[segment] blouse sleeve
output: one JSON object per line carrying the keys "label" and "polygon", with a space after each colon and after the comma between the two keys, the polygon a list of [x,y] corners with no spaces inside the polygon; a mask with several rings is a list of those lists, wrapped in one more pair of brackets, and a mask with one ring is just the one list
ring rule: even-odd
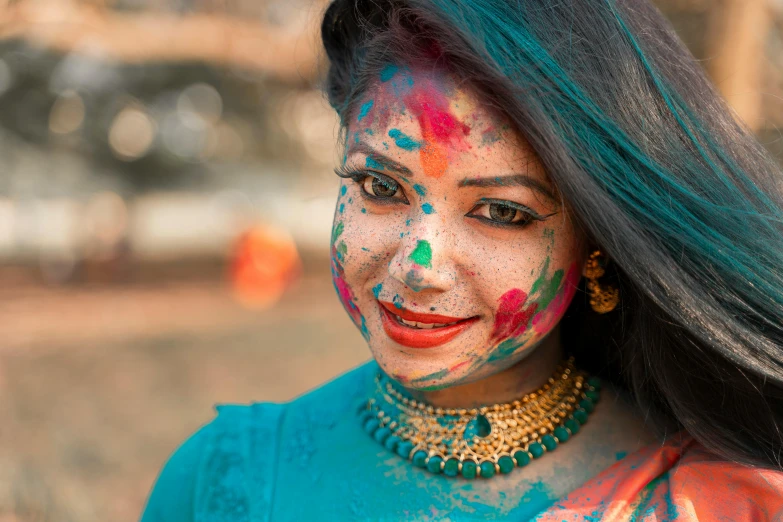
{"label": "blouse sleeve", "polygon": [[150,494],[140,522],[193,522],[195,518],[194,510],[195,502],[195,493],[198,473],[213,431],[213,422],[203,427],[188,438],[170,457],[162,469]]}
{"label": "blouse sleeve", "polygon": [[235,522],[268,521],[270,517],[279,439],[279,428],[285,406],[271,403],[255,403],[251,405],[218,405],[216,418],[185,441],[173,454],[163,468],[149,497],[141,522]]}

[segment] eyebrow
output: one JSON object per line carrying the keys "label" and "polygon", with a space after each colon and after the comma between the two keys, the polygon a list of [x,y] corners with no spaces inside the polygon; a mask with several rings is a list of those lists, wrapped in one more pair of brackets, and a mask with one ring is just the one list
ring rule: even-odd
{"label": "eyebrow", "polygon": [[414,173],[409,169],[403,165],[380,153],[364,142],[360,142],[349,147],[348,155],[356,153],[362,153],[378,163],[386,170],[399,173],[408,176],[413,177]]}
{"label": "eyebrow", "polygon": [[[537,179],[525,174],[518,173],[509,175],[484,178],[464,178],[458,184],[458,188],[467,187],[477,187],[481,188],[511,186],[519,186],[529,188],[539,192],[551,200],[557,203],[557,200],[551,190]],[[348,156],[356,153],[364,154],[380,164],[387,170],[400,173],[406,176],[414,177],[414,173],[410,169],[375,150],[366,143],[361,141],[349,147]]]}
{"label": "eyebrow", "polygon": [[509,175],[483,178],[466,178],[460,181],[458,185],[460,188],[465,187],[478,187],[483,188],[490,187],[519,186],[529,188],[539,192],[553,201],[557,201],[552,191],[537,179],[525,174],[513,174]]}

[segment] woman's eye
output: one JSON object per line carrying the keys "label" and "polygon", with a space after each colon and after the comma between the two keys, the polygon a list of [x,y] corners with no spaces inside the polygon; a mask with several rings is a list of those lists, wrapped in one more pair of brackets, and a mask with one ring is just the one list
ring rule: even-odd
{"label": "woman's eye", "polygon": [[493,226],[517,226],[521,227],[526,225],[532,221],[542,219],[534,212],[520,205],[502,201],[484,201],[476,205],[468,217],[473,217]]}
{"label": "woman's eye", "polygon": [[500,204],[493,203],[488,206],[490,218],[498,222],[509,223],[515,222],[515,218],[519,212],[518,210],[509,206],[500,205]]}
{"label": "woman's eye", "polygon": [[399,184],[390,178],[382,178],[371,175],[367,175],[361,182],[361,187],[364,193],[372,198],[381,199],[397,199],[406,200],[400,189]]}

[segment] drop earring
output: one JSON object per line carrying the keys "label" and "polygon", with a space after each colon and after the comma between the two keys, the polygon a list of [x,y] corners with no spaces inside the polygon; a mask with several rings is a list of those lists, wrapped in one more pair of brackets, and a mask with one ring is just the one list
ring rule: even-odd
{"label": "drop earring", "polygon": [[599,259],[602,255],[601,250],[595,250],[590,256],[587,261],[584,269],[583,274],[587,279],[587,289],[590,295],[590,305],[595,312],[602,314],[612,311],[617,305],[619,301],[619,289],[612,286],[606,285],[602,287],[597,280],[605,274],[605,270]]}

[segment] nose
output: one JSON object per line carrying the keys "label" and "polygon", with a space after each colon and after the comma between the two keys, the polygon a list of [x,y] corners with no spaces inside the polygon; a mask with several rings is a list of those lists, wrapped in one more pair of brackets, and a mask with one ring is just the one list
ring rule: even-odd
{"label": "nose", "polygon": [[430,290],[445,292],[452,288],[456,282],[456,268],[452,255],[453,244],[445,230],[437,226],[438,217],[428,216],[400,239],[397,250],[389,263],[389,274],[395,279],[406,285],[415,292]]}

